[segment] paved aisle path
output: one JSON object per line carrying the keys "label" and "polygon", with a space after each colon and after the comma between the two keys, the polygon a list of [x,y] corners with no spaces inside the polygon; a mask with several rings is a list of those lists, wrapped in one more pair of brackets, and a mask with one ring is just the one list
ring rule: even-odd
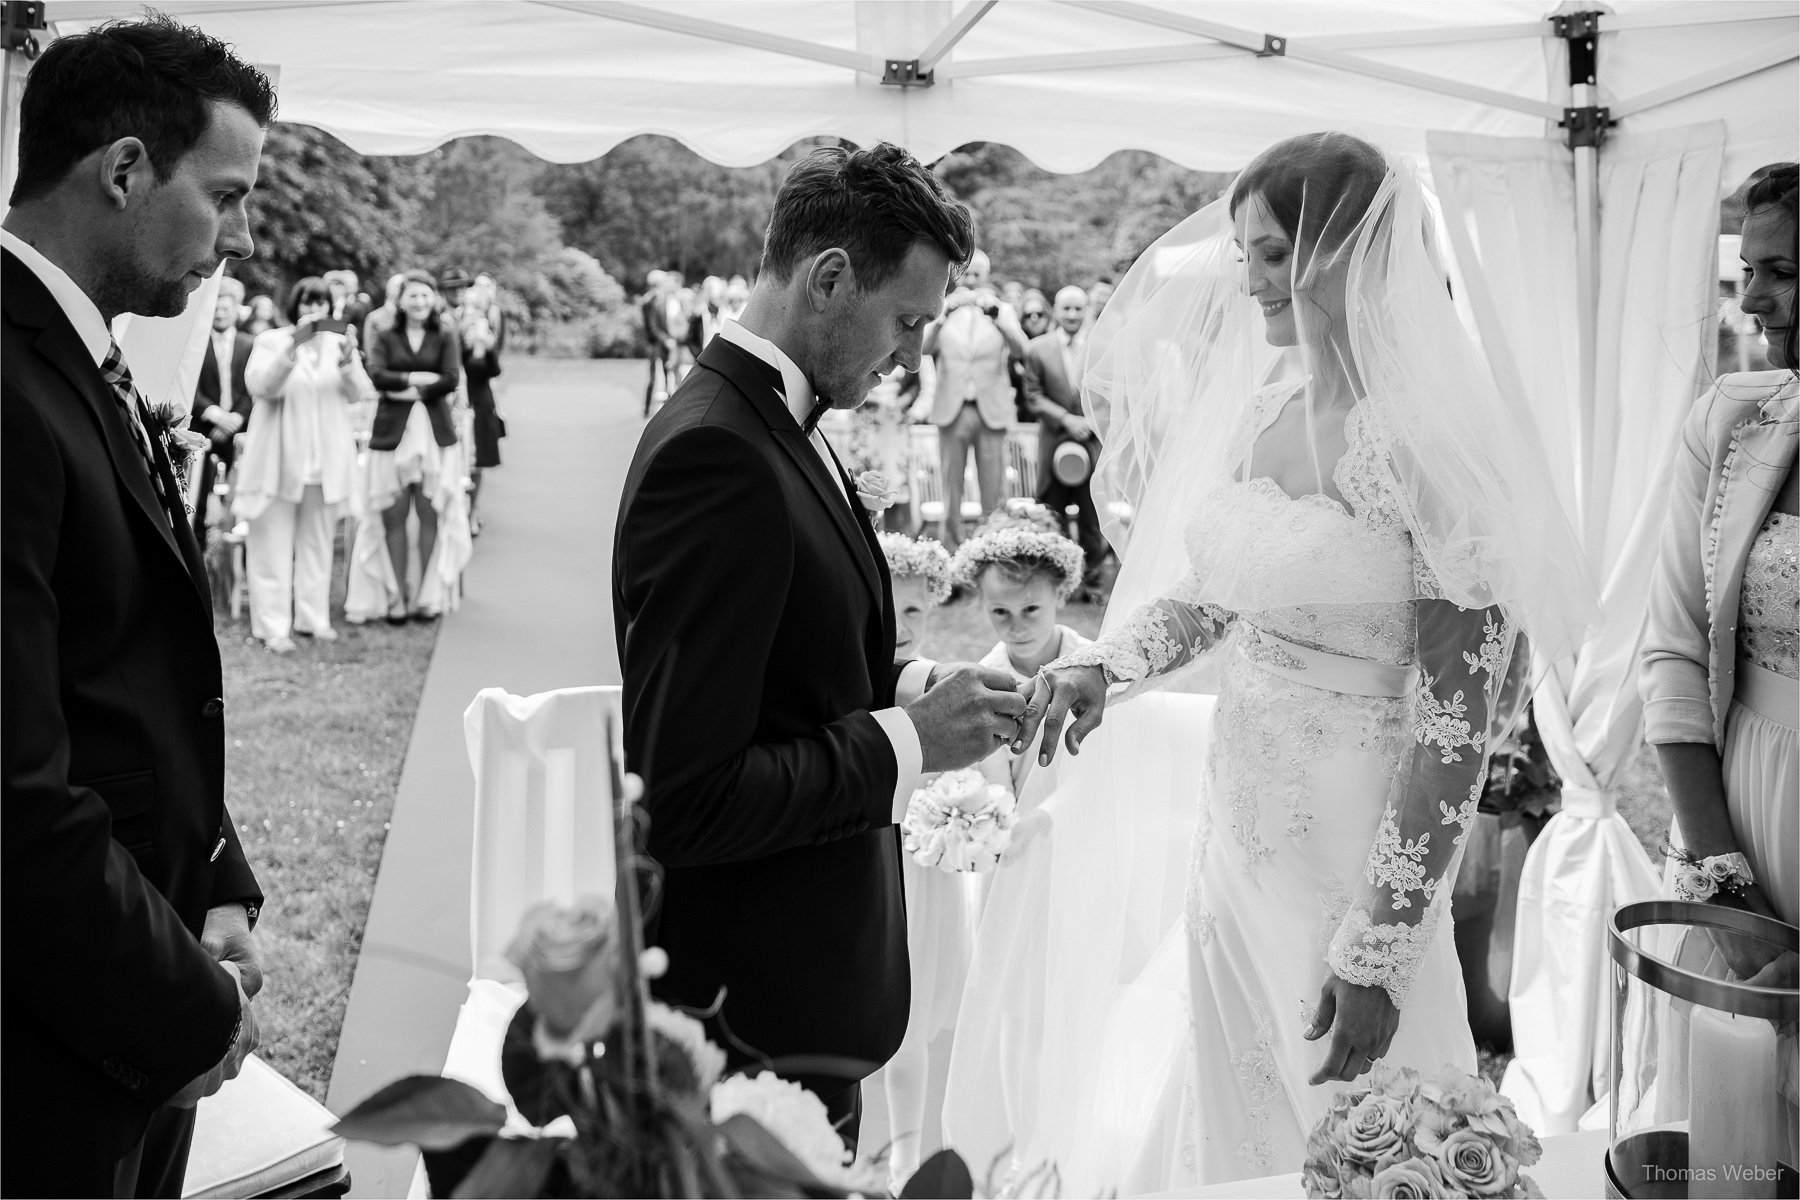
{"label": "paved aisle path", "polygon": [[[511,435],[501,444],[505,466],[488,474],[481,497],[485,527],[465,576],[463,607],[443,622],[418,708],[359,958],[328,1096],[328,1107],[341,1114],[376,1089],[406,1074],[440,1070],[471,973],[468,924],[474,782],[466,754],[461,716],[479,689],[494,685],[522,695],[560,687],[620,682],[610,606],[609,563],[620,488],[641,428],[642,362],[525,359],[507,362],[501,399]],[[417,1155],[353,1145],[348,1153],[356,1196],[405,1196]]]}

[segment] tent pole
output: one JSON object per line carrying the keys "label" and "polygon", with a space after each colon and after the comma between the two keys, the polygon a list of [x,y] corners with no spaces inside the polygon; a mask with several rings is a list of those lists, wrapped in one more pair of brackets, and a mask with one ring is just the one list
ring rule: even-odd
{"label": "tent pole", "polygon": [[1591,557],[1599,554],[1603,545],[1607,498],[1597,494],[1599,448],[1596,444],[1598,346],[1600,205],[1597,155],[1612,119],[1607,109],[1598,105],[1597,51],[1602,13],[1595,10],[1567,10],[1550,16],[1553,34],[1567,45],[1571,106],[1564,111],[1561,123],[1573,156],[1576,257],[1576,291],[1578,351],[1578,373],[1576,383],[1577,419],[1574,462],[1576,518],[1583,545]]}
{"label": "tent pole", "polygon": [[[1578,426],[1576,440],[1576,493],[1579,524],[1585,546],[1591,554],[1600,550],[1601,531],[1593,526],[1606,507],[1598,496],[1591,495],[1596,465],[1595,431],[1597,416],[1597,324],[1600,276],[1599,248],[1598,144],[1579,145],[1573,148],[1576,251],[1576,293],[1579,351],[1578,380]],[[1573,98],[1579,108],[1591,103],[1592,87],[1578,83]]]}

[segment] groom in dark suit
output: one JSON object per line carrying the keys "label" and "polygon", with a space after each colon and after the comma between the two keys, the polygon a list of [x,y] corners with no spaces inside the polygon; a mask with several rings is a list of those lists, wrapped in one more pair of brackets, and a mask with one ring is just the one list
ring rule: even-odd
{"label": "groom in dark suit", "polygon": [[819,150],[792,169],[779,192],[766,237],[760,279],[739,322],[726,322],[675,395],[646,426],[625,483],[614,547],[614,610],[624,676],[625,742],[630,766],[648,780],[649,850],[665,871],[657,924],[648,940],[667,949],[672,967],[656,987],[662,999],[700,1009],[726,994],[711,1031],[737,1064],[768,1060],[818,1093],[849,1138],[855,1135],[862,1077],[892,1056],[906,1031],[909,979],[898,826],[920,772],[969,766],[1015,735],[1025,705],[1004,673],[918,661],[896,664],[888,572],[865,506],[816,425],[827,408],[854,408],[895,365],[917,369],[924,330],[939,313],[955,270],[972,252],[970,215],[903,149],[885,144],[868,151]]}
{"label": "groom in dark suit", "polygon": [[250,255],[245,205],[275,101],[267,78],[203,34],[157,18],[102,27],[58,40],[34,64],[22,97],[18,173],[0,253],[0,559],[4,886],[0,1030],[3,1034],[0,1193],[17,1196],[181,1196],[196,1103],[234,1076],[257,1040],[251,1000],[262,984],[249,933],[262,897],[225,807],[221,668],[202,562],[160,432],[142,402],[108,326],[120,312],[175,317],[222,258]]}

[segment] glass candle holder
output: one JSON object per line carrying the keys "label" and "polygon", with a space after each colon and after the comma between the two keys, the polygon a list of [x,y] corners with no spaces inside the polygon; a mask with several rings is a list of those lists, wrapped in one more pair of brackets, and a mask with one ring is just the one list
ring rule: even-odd
{"label": "glass candle holder", "polygon": [[1797,1154],[1797,1077],[1800,1071],[1795,1035],[1800,1003],[1793,981],[1800,929],[1750,912],[1710,904],[1657,900],[1621,906],[1611,918],[1609,943],[1614,965],[1608,1196],[1625,1198],[1775,1197],[1795,1194]]}

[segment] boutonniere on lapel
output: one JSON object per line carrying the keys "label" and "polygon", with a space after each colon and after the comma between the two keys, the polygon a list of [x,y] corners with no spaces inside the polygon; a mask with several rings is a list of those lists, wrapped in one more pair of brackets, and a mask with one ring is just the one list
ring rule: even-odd
{"label": "boutonniere on lapel", "polygon": [[191,415],[170,403],[149,406],[149,427],[147,432],[161,440],[184,499],[188,488],[188,472],[195,454],[204,452],[209,446],[209,438],[188,428]]}
{"label": "boutonniere on lapel", "polygon": [[868,470],[857,476],[855,482],[858,498],[872,521],[877,520],[883,512],[897,502],[898,493],[890,488],[884,474],[878,471]]}

